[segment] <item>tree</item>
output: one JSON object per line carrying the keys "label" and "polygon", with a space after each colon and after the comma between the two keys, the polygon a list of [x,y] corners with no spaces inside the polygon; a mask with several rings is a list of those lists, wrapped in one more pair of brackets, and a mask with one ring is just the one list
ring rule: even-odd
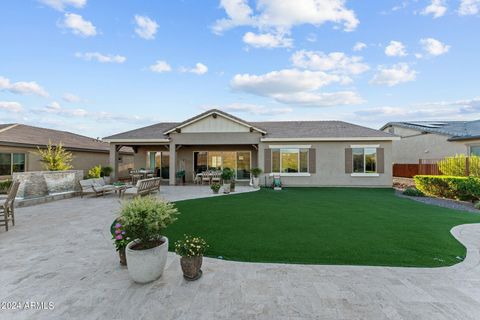
{"label": "tree", "polygon": [[41,158],[40,161],[44,163],[44,168],[49,171],[62,171],[72,169],[71,161],[73,160],[73,154],[70,152],[65,150],[61,142],[59,142],[56,147],[52,145],[50,140],[46,149],[40,149],[38,146],[38,152]]}

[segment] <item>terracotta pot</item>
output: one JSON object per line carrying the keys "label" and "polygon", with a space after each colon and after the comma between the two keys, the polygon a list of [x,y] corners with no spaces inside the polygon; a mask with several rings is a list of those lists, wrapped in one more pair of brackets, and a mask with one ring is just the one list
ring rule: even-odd
{"label": "terracotta pot", "polygon": [[203,256],[197,256],[193,257],[181,257],[180,261],[182,270],[185,278],[188,280],[194,280],[198,279],[201,275],[201,268],[202,264]]}
{"label": "terracotta pot", "polygon": [[118,251],[120,260],[120,264],[123,266],[126,266],[127,264],[126,257],[125,248],[123,248]]}

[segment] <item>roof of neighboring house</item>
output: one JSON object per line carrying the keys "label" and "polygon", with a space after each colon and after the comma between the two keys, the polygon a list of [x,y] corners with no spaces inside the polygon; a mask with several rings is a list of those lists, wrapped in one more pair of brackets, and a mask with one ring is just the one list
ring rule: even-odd
{"label": "roof of neighboring house", "polygon": [[[62,131],[19,124],[0,124],[0,145],[31,147],[38,147],[46,146],[50,141],[55,147],[60,141],[66,149],[72,150],[98,152],[109,152],[109,144],[105,142],[92,138],[65,131]],[[124,148],[120,151],[127,152],[131,152],[131,148]]]}
{"label": "roof of neighboring house", "polygon": [[170,122],[165,122],[121,133],[103,138],[106,140],[155,140],[168,139],[168,132],[185,125],[212,113],[216,113],[245,124],[263,133],[263,138],[279,139],[282,138],[288,139],[325,138],[349,138],[353,137],[370,138],[395,138],[396,136],[389,133],[353,124],[340,121],[276,121],[254,122],[248,122],[219,110],[213,109],[180,123]]}
{"label": "roof of neighboring house", "polygon": [[390,126],[395,126],[417,130],[417,131],[433,133],[449,136],[449,140],[455,141],[456,140],[461,140],[480,139],[480,120],[475,120],[473,121],[420,121],[398,122],[390,122],[384,125],[380,130],[383,130]]}

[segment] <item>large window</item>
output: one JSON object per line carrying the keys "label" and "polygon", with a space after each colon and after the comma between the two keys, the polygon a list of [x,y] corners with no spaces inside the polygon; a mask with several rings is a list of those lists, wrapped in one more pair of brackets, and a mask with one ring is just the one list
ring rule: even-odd
{"label": "large window", "polygon": [[250,151],[201,151],[193,153],[193,169],[195,174],[201,173],[207,170],[222,170],[226,168],[234,169],[237,180],[246,180],[250,179],[251,161],[251,155]]}
{"label": "large window", "polygon": [[471,146],[470,149],[470,155],[473,156],[480,156],[480,146]]}
{"label": "large window", "polygon": [[376,165],[376,148],[353,148],[352,152],[353,156],[353,173],[376,173],[377,170]]}
{"label": "large window", "polygon": [[272,172],[277,173],[308,173],[308,149],[289,148],[287,149],[272,149]]}
{"label": "large window", "polygon": [[7,176],[12,175],[13,172],[25,172],[26,166],[26,155],[23,153],[0,153],[0,176]]}

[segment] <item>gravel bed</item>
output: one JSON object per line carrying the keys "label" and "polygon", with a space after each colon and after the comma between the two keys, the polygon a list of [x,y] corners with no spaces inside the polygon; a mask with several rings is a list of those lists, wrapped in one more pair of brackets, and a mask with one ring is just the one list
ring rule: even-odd
{"label": "gravel bed", "polygon": [[467,211],[475,213],[480,213],[480,210],[475,209],[473,204],[469,202],[452,200],[450,199],[435,198],[424,196],[426,197],[417,197],[407,196],[402,194],[402,190],[396,190],[396,195],[402,198],[406,198],[427,204],[434,205],[451,209]]}

